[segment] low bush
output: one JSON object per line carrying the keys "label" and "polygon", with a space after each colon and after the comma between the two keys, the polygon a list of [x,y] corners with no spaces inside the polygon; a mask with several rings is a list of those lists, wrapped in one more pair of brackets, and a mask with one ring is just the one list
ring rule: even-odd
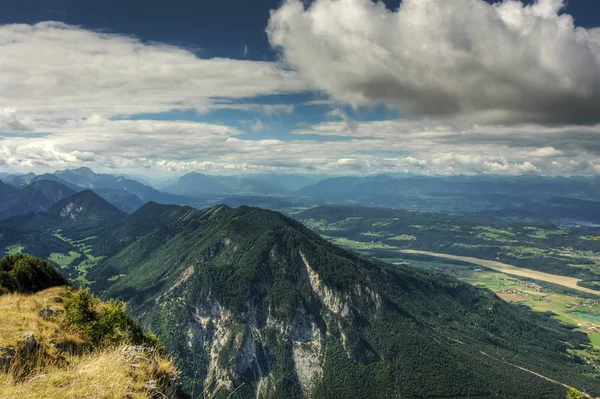
{"label": "low bush", "polygon": [[104,346],[126,342],[137,345],[150,346],[162,350],[161,344],[153,334],[145,334],[140,325],[127,314],[124,303],[120,301],[111,300],[107,302],[102,302],[87,291],[81,289],[70,293],[65,303],[65,315],[64,320],[68,327],[79,331],[83,338],[89,341],[93,347]]}
{"label": "low bush", "polygon": [[25,254],[6,256],[0,260],[0,295],[8,293],[34,293],[41,290],[56,286],[70,285],[68,281],[62,274],[46,261]]}

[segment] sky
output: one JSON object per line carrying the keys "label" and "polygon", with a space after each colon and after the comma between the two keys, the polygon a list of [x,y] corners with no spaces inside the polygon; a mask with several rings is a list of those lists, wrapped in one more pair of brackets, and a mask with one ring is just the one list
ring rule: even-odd
{"label": "sky", "polygon": [[600,174],[600,4],[594,0],[487,1],[483,0],[412,0],[377,2],[370,0],[201,1],[109,0],[100,2],[75,0],[3,0],[0,4],[0,172],[43,172],[86,166],[98,171],[126,173],[147,176],[172,176],[194,171],[212,174],[301,173],[337,175],[361,175],[373,173],[595,175]]}

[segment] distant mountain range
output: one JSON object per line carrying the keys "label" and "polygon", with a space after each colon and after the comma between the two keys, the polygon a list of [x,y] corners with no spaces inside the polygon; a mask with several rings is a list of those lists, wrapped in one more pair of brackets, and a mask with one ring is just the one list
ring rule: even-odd
{"label": "distant mountain range", "polygon": [[[37,196],[32,196],[32,192],[38,192],[41,183],[49,187],[54,187],[55,191],[65,192],[69,194],[87,189],[92,190],[111,203],[125,212],[130,213],[146,202],[151,201],[168,204],[181,204],[194,203],[193,199],[159,191],[154,188],[129,178],[107,174],[98,174],[87,168],[79,168],[38,175],[32,173],[21,175],[7,175],[2,178],[2,184],[21,191],[22,195],[18,199],[14,199],[15,193],[8,197],[2,196],[2,192],[10,189],[0,187],[0,218],[31,212],[48,210],[49,205],[66,196],[59,197],[51,196],[51,200],[46,200]],[[23,205],[13,206],[15,201]]]}
{"label": "distant mountain range", "polygon": [[[22,189],[40,181],[51,181],[62,184],[74,192],[89,189],[93,190],[99,195],[125,212],[130,213],[146,202],[152,201],[163,204],[177,204],[204,205],[213,200],[221,199],[225,197],[238,198],[253,196],[259,196],[284,197],[306,184],[313,183],[316,178],[300,175],[257,175],[245,177],[225,176],[211,176],[199,173],[189,173],[181,177],[160,191],[149,185],[121,175],[104,174],[96,173],[88,168],[83,167],[76,169],[69,169],[38,175],[32,173],[17,175],[3,174],[0,178],[3,183],[16,188]],[[40,206],[38,210],[43,210],[48,207]]]}
{"label": "distant mountain range", "polygon": [[21,188],[11,186],[5,183],[0,182],[0,219],[12,216],[33,212],[40,212],[48,210],[52,204],[60,200],[73,194],[75,191],[64,185],[53,181],[45,180],[33,182],[30,184]]}
{"label": "distant mountain range", "polygon": [[600,178],[570,177],[548,177],[533,175],[513,176],[418,176],[395,178],[385,175],[377,175],[362,177],[342,177],[326,179],[296,191],[298,195],[330,198],[352,196],[364,197],[413,195],[424,194],[447,194],[480,195],[485,194],[523,196],[532,196],[538,198],[546,198],[569,195],[571,197],[592,200],[600,200]]}
{"label": "distant mountain range", "polygon": [[80,168],[54,172],[56,176],[66,182],[82,188],[91,189],[106,189],[113,190],[109,193],[114,197],[118,195],[126,197],[133,195],[137,197],[143,202],[153,201],[163,203],[183,204],[188,202],[190,198],[185,198],[156,190],[156,189],[132,179],[121,176],[117,176],[109,174],[99,174],[94,172],[88,168]]}
{"label": "distant mountain range", "polygon": [[221,176],[211,176],[199,173],[193,172],[185,175],[172,184],[166,187],[165,191],[175,194],[193,197],[203,197],[216,194],[250,194],[273,195],[280,195],[289,193],[289,189],[272,181],[276,179],[269,179],[265,177],[243,177]]}
{"label": "distant mountain range", "polygon": [[300,189],[294,193],[302,199],[311,199],[315,202],[328,203],[349,204],[429,211],[439,211],[482,216],[496,219],[518,219],[523,217],[533,220],[575,220],[597,223],[600,219],[597,206],[600,201],[600,177],[583,177],[503,176],[418,176],[395,178],[383,175],[377,176],[330,178]]}
{"label": "distant mountain range", "polygon": [[410,176],[380,175],[335,177],[318,181],[318,176],[289,175],[213,176],[195,172],[186,174],[160,191],[155,188],[126,176],[96,173],[88,168],[78,168],[43,174],[7,175],[0,179],[3,183],[19,190],[25,190],[17,200],[16,191],[0,187],[0,218],[35,211],[44,211],[57,197],[50,195],[49,199],[41,198],[32,184],[44,181],[50,181],[64,185],[61,192],[72,192],[90,189],[126,213],[130,213],[145,203],[151,201],[163,204],[189,205],[201,208],[223,203],[233,206],[248,205],[283,210],[335,203],[469,214],[495,219],[516,219],[525,218],[533,220],[550,219],[596,224],[600,222],[600,215],[596,209],[600,199],[600,178],[572,177],[547,177],[534,175],[514,176]]}

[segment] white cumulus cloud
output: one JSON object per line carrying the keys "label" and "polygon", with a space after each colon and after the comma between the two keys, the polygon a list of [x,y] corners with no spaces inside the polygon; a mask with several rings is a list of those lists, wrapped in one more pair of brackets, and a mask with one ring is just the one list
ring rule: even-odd
{"label": "white cumulus cloud", "polygon": [[271,45],[279,50],[283,59],[316,87],[338,100],[357,106],[371,106],[381,104],[399,108],[404,115],[459,119],[470,121],[512,123],[518,122],[587,124],[600,122],[600,30],[576,27],[572,16],[560,13],[565,3],[560,0],[538,0],[529,5],[517,0],[506,0],[493,4],[480,0],[403,0],[397,10],[390,10],[382,3],[369,0],[315,0],[307,6],[300,0],[286,0],[279,9],[272,11],[267,31]]}
{"label": "white cumulus cloud", "polygon": [[223,99],[251,98],[257,96],[296,92],[306,89],[306,84],[295,72],[282,69],[277,63],[222,58],[202,59],[192,52],[182,48],[165,44],[145,43],[134,37],[97,32],[58,22],[44,22],[34,25],[15,24],[0,26],[0,108],[12,108],[33,119],[45,121],[66,118],[83,118],[95,114],[106,117],[144,113],[157,113],[183,109],[207,110],[212,108],[216,97],[224,107]]}

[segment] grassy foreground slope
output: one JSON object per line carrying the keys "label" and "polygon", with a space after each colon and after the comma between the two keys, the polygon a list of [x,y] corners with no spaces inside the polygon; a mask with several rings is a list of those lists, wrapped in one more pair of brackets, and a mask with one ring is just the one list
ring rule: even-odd
{"label": "grassy foreground slope", "polygon": [[47,262],[25,255],[5,257],[0,262],[3,277],[12,276],[0,280],[0,319],[0,398],[125,398],[178,397],[179,380],[178,371],[173,362],[162,354],[161,346],[153,336],[145,334],[137,323],[127,315],[121,302],[102,302],[85,291],[76,291],[65,285],[67,281]]}

